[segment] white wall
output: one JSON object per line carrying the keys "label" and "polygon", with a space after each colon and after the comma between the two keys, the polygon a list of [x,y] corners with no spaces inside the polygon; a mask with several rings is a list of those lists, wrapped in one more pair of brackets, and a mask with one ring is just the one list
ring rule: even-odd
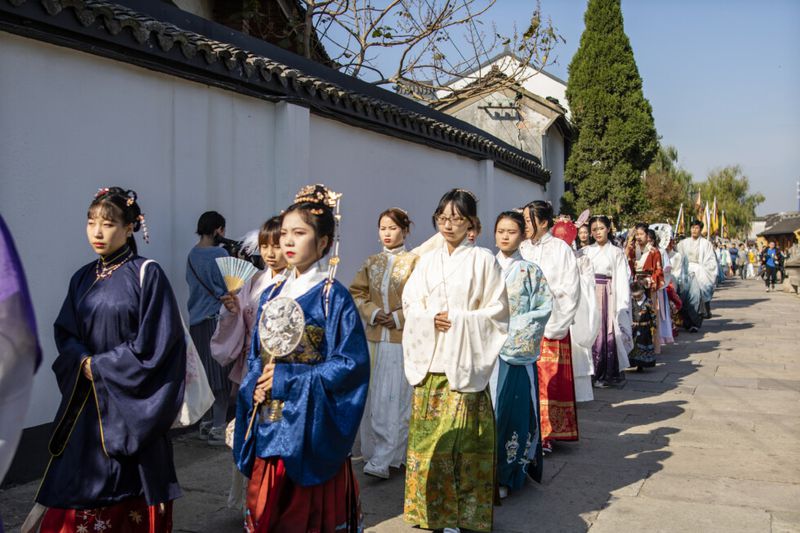
{"label": "white wall", "polygon": [[491,247],[493,219],[498,212],[546,195],[542,187],[493,167],[492,162],[475,160],[321,118],[296,105],[270,103],[79,52],[0,32],[0,210],[16,240],[31,288],[45,360],[35,379],[32,404],[26,419],[26,428],[53,420],[59,397],[50,366],[56,355],[51,330],[73,272],[94,259],[84,234],[86,209],[98,187],[118,185],[137,190],[151,233],[151,245],[140,244],[140,254],[159,260],[168,274],[185,314],[185,257],[197,238],[193,234],[198,214],[213,208],[227,217],[229,237],[241,235],[287,206],[300,184],[323,182],[344,194],[341,281],[348,284],[362,259],[379,249],[375,228],[377,213],[392,205],[408,209],[416,223],[411,243],[417,244],[433,233],[429,218],[441,194],[453,187],[469,188],[479,196],[484,229],[482,244]]}

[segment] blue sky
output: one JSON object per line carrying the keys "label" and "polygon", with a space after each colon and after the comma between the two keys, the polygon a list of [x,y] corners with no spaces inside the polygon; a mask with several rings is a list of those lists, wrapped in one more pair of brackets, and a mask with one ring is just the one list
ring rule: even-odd
{"label": "blue sky", "polygon": [[[711,169],[732,164],[740,164],[751,182],[751,190],[761,191],[767,199],[756,211],[761,214],[798,209],[795,185],[800,176],[800,0],[622,0],[625,25],[644,84],[644,92],[653,107],[655,122],[663,143],[677,146],[681,164],[694,175],[695,181],[703,181]],[[557,49],[557,62],[546,69],[566,80],[568,63],[580,43],[586,0],[541,0],[542,11],[551,18],[567,42]],[[531,0],[497,0],[491,17],[501,30],[509,31],[516,20],[522,28],[533,5]]]}

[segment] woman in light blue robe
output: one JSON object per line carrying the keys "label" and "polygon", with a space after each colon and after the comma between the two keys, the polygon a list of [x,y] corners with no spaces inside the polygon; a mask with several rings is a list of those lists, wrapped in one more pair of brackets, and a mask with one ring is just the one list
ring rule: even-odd
{"label": "woman in light blue robe", "polygon": [[539,357],[544,328],[552,311],[552,296],[541,270],[538,266],[523,259],[517,250],[525,236],[523,216],[510,210],[500,214],[495,225],[496,244],[500,250],[496,255],[502,270],[506,284],[510,310],[509,336],[500,353],[500,359],[490,380],[490,390],[496,414],[497,440],[497,476],[501,497],[505,497],[509,491],[522,487],[528,475],[540,482],[542,467],[541,438],[539,427],[539,407],[538,380],[536,362]]}

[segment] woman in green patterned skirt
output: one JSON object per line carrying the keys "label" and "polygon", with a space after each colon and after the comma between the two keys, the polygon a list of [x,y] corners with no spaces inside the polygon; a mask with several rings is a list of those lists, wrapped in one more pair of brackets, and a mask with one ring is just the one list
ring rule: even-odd
{"label": "woman in green patterned skirt", "polygon": [[410,423],[404,507],[404,520],[427,529],[492,531],[495,459],[495,426],[488,384],[500,350],[506,340],[509,315],[507,294],[501,270],[490,251],[475,246],[465,237],[477,219],[476,199],[470,191],[455,188],[443,196],[433,216],[433,221],[443,238],[441,244],[422,256],[403,293],[403,306],[406,319],[403,346],[406,377],[414,388]]}

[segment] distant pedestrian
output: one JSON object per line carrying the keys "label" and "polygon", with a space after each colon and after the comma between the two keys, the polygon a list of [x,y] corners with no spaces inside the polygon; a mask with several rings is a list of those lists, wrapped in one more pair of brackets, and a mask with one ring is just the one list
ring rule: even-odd
{"label": "distant pedestrian", "polygon": [[766,292],[774,291],[777,278],[777,273],[781,263],[782,263],[781,253],[779,249],[777,249],[775,241],[770,241],[768,245],[761,253],[761,262],[763,265],[765,270],[764,277],[766,288]]}
{"label": "distant pedestrian", "polygon": [[738,262],[739,250],[732,242],[728,250],[728,253],[730,257],[730,276],[735,278],[739,266]]}
{"label": "distant pedestrian", "polygon": [[200,437],[207,438],[210,445],[224,445],[228,402],[231,391],[231,382],[228,377],[230,367],[224,368],[213,358],[210,345],[219,318],[221,298],[228,293],[224,280],[216,263],[216,258],[227,257],[228,253],[218,245],[220,239],[224,238],[226,221],[222,215],[214,211],[209,211],[202,214],[198,220],[196,233],[200,238],[187,257],[186,278],[190,292],[188,302],[190,333],[208,377],[209,384],[214,394],[215,400],[211,410],[200,424]]}

